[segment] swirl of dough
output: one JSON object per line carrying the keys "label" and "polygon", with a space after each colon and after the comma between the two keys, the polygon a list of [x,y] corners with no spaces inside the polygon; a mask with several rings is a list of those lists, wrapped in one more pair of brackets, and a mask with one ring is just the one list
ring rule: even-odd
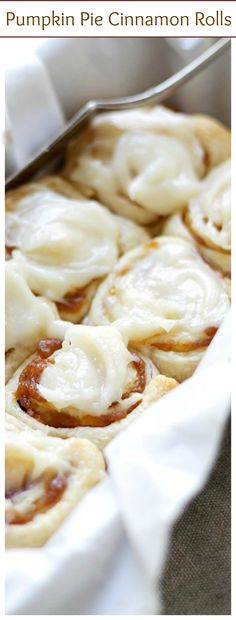
{"label": "swirl of dough", "polygon": [[[201,258],[192,244],[180,238],[162,236],[155,239],[126,254],[118,263],[115,270],[100,286],[94,299],[86,322],[90,324],[104,324],[113,323],[125,336],[132,346],[139,349],[143,345],[148,346],[149,354],[154,349],[181,354],[204,349],[210,342],[229,308],[229,300],[220,275],[212,270]],[[168,375],[174,376],[171,364]]]}
{"label": "swirl of dough", "polygon": [[26,430],[19,432],[8,432],[6,438],[6,499],[5,503],[6,511],[6,547],[37,547],[45,543],[58,527],[87,490],[103,478],[105,469],[103,457],[97,448],[90,442],[84,439],[69,438],[64,440],[57,438],[50,438],[43,434]]}
{"label": "swirl of dough", "polygon": [[[159,216],[167,215],[186,206],[190,198],[199,191],[199,180],[207,173],[207,162],[211,168],[212,161],[217,163],[230,154],[230,135],[227,129],[207,117],[193,117],[173,112],[160,106],[154,108],[143,110],[133,110],[100,115],[93,120],[90,128],[70,148],[64,174],[71,181],[86,195],[96,197],[116,212],[145,224],[155,222]],[[215,158],[208,152],[208,144],[216,153]],[[209,140],[204,139],[207,133]],[[220,151],[219,142],[222,147]]]}
{"label": "swirl of dough", "polygon": [[194,236],[204,245],[215,250],[225,253],[229,253],[231,249],[231,223],[230,178],[231,162],[229,160],[213,169],[202,183],[202,189],[198,196],[191,200],[185,216],[185,220]]}
{"label": "swirl of dough", "polygon": [[51,179],[28,185],[9,193],[6,203],[7,208],[6,219],[6,242],[11,254],[18,262],[32,291],[38,295],[42,295],[52,301],[57,302],[60,314],[64,319],[76,322],[86,313],[99,281],[113,268],[119,255],[125,250],[148,238],[147,232],[130,222],[129,231],[125,233],[122,219],[115,216],[95,201],[89,201],[84,198],[76,199],[72,187],[72,197],[68,196],[68,187],[64,188],[64,181],[58,178],[53,183]]}
{"label": "swirl of dough", "polygon": [[111,326],[104,327],[72,326],[67,325],[63,341],[55,337],[40,341],[36,354],[26,361],[18,370],[8,384],[6,390],[7,403],[6,410],[10,414],[33,428],[49,434],[64,437],[77,436],[91,439],[100,446],[104,445],[130,422],[153,400],[158,400],[163,394],[176,385],[176,382],[160,375],[152,362],[134,351],[128,350],[119,331]]}
{"label": "swirl of dough", "polygon": [[214,168],[201,183],[201,190],[197,196],[190,200],[188,208],[184,214],[176,214],[167,219],[162,229],[164,235],[175,235],[192,240],[196,245],[201,255],[213,268],[218,269],[224,274],[229,276],[231,271],[231,215],[230,192],[230,160],[227,161]]}

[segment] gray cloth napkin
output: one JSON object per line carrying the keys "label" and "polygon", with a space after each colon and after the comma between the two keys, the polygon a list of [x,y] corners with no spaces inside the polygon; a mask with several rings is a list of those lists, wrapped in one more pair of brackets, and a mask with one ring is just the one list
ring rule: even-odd
{"label": "gray cloth napkin", "polygon": [[228,425],[223,440],[218,460],[207,485],[203,491],[191,504],[175,527],[168,561],[162,582],[163,602],[163,614],[168,615],[231,615],[231,574],[231,479],[230,474],[231,458],[230,425]]}

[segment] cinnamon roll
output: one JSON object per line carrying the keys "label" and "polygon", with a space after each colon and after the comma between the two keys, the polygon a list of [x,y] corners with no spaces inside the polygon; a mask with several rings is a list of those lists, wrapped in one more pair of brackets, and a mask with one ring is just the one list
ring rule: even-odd
{"label": "cinnamon roll", "polygon": [[6,529],[6,547],[37,547],[43,545],[56,530],[85,493],[89,489],[102,479],[104,475],[104,461],[101,453],[93,444],[85,439],[72,438],[64,440],[57,438],[52,438],[40,433],[24,430],[19,433],[7,432],[5,453],[6,459],[6,494],[5,507]]}
{"label": "cinnamon roll", "polygon": [[34,294],[43,296],[56,303],[60,316],[65,320],[77,323],[86,313],[99,283],[113,268],[119,256],[128,249],[148,239],[148,235],[143,229],[132,222],[125,228],[123,220],[115,216],[104,207],[96,202],[79,197],[78,192],[68,183],[59,177],[48,178],[24,186],[9,193],[6,198],[6,241],[8,252],[17,262]]}
{"label": "cinnamon roll", "polygon": [[91,327],[80,325],[67,326],[63,325],[65,332],[63,338],[61,332],[49,339],[40,341],[35,355],[25,361],[9,382],[6,389],[6,411],[31,428],[47,434],[64,438],[76,436],[90,439],[101,448],[136,418],[152,402],[157,400],[177,384],[175,380],[159,375],[153,363],[133,350],[128,350],[120,333],[113,326],[101,327]]}
{"label": "cinnamon roll", "polygon": [[214,168],[201,183],[201,189],[198,195],[191,199],[185,212],[170,216],[165,223],[162,229],[162,233],[166,235],[176,235],[191,240],[195,243],[201,255],[213,268],[221,271],[224,276],[229,277],[231,272],[231,211],[230,188],[230,160],[227,161]]}
{"label": "cinnamon roll", "polygon": [[35,296],[31,291],[19,268],[16,260],[13,259],[6,262],[5,267],[5,297],[6,315],[5,338],[6,360],[6,382],[11,377],[14,371],[26,357],[27,357],[34,351],[39,339],[47,336],[49,326],[53,320],[59,318],[56,306],[42,297]]}
{"label": "cinnamon roll", "polygon": [[192,116],[174,112],[161,106],[148,109],[137,109],[100,115],[94,118],[90,126],[69,148],[67,162],[63,174],[85,195],[99,200],[117,213],[146,225],[156,222],[160,216],[165,216],[185,207],[190,199],[198,193],[200,181],[211,168],[230,157],[230,131],[216,120],[202,116]]}
{"label": "cinnamon roll", "polygon": [[182,238],[161,236],[127,253],[117,264],[116,268],[100,286],[93,301],[86,323],[105,325],[111,323],[123,333],[130,345],[152,359],[157,365],[160,371],[181,381],[191,375],[206,348],[211,341],[229,308],[229,301],[221,275],[210,268],[202,259],[194,246]]}

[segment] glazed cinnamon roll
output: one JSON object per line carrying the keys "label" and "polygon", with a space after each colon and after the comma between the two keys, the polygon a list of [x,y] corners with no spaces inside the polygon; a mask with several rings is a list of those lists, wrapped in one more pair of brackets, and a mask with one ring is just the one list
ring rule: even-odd
{"label": "glazed cinnamon roll", "polygon": [[220,274],[212,270],[202,259],[192,244],[180,238],[162,236],[155,239],[127,253],[117,264],[116,268],[100,286],[93,301],[86,323],[103,325],[111,323],[120,330],[132,346],[153,360],[161,372],[181,381],[191,375],[208,345],[211,341],[229,308],[229,300]]}
{"label": "glazed cinnamon roll", "polygon": [[41,295],[56,303],[60,315],[63,319],[77,323],[86,313],[98,285],[114,266],[119,255],[143,241],[148,240],[148,235],[142,228],[131,222],[125,229],[123,219],[115,216],[97,202],[80,198],[77,191],[59,177],[48,177],[40,181],[26,185],[9,193],[6,199],[6,242],[8,254],[16,260],[34,294]]}
{"label": "glazed cinnamon roll", "polygon": [[161,106],[148,109],[136,109],[99,115],[92,122],[90,127],[69,148],[64,174],[79,190],[87,196],[98,199],[117,213],[146,225],[157,221],[160,216],[165,216],[185,207],[190,199],[199,192],[199,180],[204,177],[211,168],[230,157],[230,132],[216,120],[207,117],[185,115],[168,110]]}
{"label": "glazed cinnamon roll", "polygon": [[6,547],[37,547],[43,545],[56,530],[86,491],[102,479],[104,475],[104,461],[101,453],[92,443],[84,439],[72,438],[64,440],[57,438],[50,438],[43,434],[27,430],[19,433],[10,432],[6,433],[6,447],[5,451],[6,461],[6,494],[5,507],[6,529]]}
{"label": "glazed cinnamon roll", "polygon": [[201,255],[213,268],[221,271],[224,276],[229,277],[231,272],[231,211],[230,188],[230,160],[227,161],[214,168],[201,183],[201,190],[198,195],[191,200],[185,212],[174,215],[167,219],[162,229],[163,234],[179,236],[193,241],[196,245]]}
{"label": "glazed cinnamon roll", "polygon": [[152,362],[133,350],[128,350],[120,333],[111,326],[106,327],[70,326],[64,327],[65,332],[63,337],[44,340],[40,341],[35,355],[24,362],[7,385],[6,392],[6,411],[32,428],[47,434],[64,438],[75,436],[90,439],[100,447],[102,447],[136,418],[150,403],[158,399],[176,385],[176,381],[160,375]]}
{"label": "glazed cinnamon roll", "polygon": [[36,297],[31,291],[19,268],[16,260],[13,259],[6,262],[5,267],[5,297],[6,315],[5,338],[6,360],[6,380],[8,381],[19,364],[34,351],[39,339],[47,336],[49,327],[52,321],[59,318],[56,306],[42,297]]}

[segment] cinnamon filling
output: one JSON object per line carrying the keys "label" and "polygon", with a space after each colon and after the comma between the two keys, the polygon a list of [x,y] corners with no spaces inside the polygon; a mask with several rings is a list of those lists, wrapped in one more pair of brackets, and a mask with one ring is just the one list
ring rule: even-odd
{"label": "cinnamon filling", "polygon": [[[45,512],[54,506],[61,498],[67,486],[67,476],[64,474],[58,474],[53,478],[45,483],[44,494],[38,499],[34,503],[27,513],[21,514],[18,510],[13,507],[9,509],[6,513],[5,519],[7,524],[18,525],[23,525],[33,520],[36,515]],[[14,497],[14,493],[5,495],[7,499],[13,497]]]}
{"label": "cinnamon filling", "polygon": [[82,289],[77,289],[73,292],[65,295],[62,301],[57,301],[56,304],[57,307],[59,312],[65,312],[76,313],[82,310],[87,304],[86,288]]}
{"label": "cinnamon filling", "polygon": [[84,313],[86,312],[92,297],[93,292],[100,281],[100,279],[95,279],[83,288],[74,289],[76,290],[69,292],[64,296],[62,300],[55,302],[58,310],[61,314],[66,313],[74,314],[82,312]]}
{"label": "cinnamon filling", "polygon": [[57,350],[59,350],[62,346],[62,341],[58,339],[54,338],[49,338],[51,339],[43,339],[39,341],[36,351],[41,358],[46,359],[51,355]]}
{"label": "cinnamon filling", "polygon": [[6,245],[5,244],[6,258],[6,259],[10,259],[12,257],[12,253],[15,248],[14,246]]}
{"label": "cinnamon filling", "polygon": [[219,328],[213,326],[205,329],[205,336],[204,336],[196,341],[190,342],[158,342],[158,341],[150,343],[150,346],[166,352],[173,351],[177,353],[184,353],[194,351],[208,346]]}
{"label": "cinnamon filling", "polygon": [[145,243],[145,248],[150,249],[156,249],[159,245],[158,241],[154,240],[151,240]]}
{"label": "cinnamon filling", "polygon": [[53,363],[53,360],[48,360],[49,356],[62,347],[62,343],[60,340],[52,338],[52,339],[41,340],[38,345],[36,357],[31,361],[21,373],[16,393],[16,398],[22,409],[30,415],[34,415],[34,411],[31,407],[34,400],[44,403],[44,400],[39,393],[37,388],[41,375],[43,371],[49,363]]}
{"label": "cinnamon filling", "polygon": [[144,360],[134,353],[132,353],[133,360],[132,363],[136,371],[136,380],[134,384],[124,392],[121,398],[123,400],[129,397],[132,392],[144,393],[142,392],[144,391],[146,384],[146,375],[145,364]]}
{"label": "cinnamon filling", "polygon": [[[46,401],[40,394],[38,390],[38,385],[43,371],[47,365],[55,361],[48,359],[53,352],[61,348],[62,342],[56,339],[48,339],[39,341],[37,349],[37,354],[33,360],[25,367],[20,376],[18,385],[15,396],[21,409],[29,415],[43,424],[56,428],[75,428],[81,426],[102,427],[107,426],[127,416],[142,400],[137,401],[125,409],[117,402],[112,403],[106,412],[96,416],[79,410],[73,407],[59,411],[51,404]],[[133,392],[143,393],[146,385],[146,373],[144,360],[134,353],[132,353],[132,364],[135,371],[136,377],[132,384],[128,385],[121,398],[122,401],[126,400]]]}

